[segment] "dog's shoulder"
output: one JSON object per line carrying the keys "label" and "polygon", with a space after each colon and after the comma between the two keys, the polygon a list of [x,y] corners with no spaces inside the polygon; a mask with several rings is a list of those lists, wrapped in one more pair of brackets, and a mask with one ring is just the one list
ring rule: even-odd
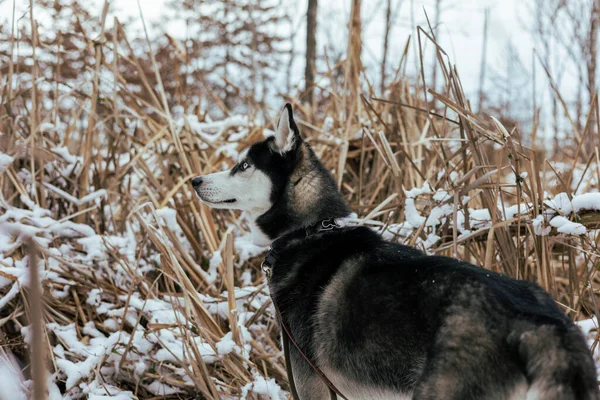
{"label": "dog's shoulder", "polygon": [[300,286],[307,290],[314,290],[318,293],[331,279],[347,261],[354,259],[370,259],[375,254],[382,253],[381,247],[389,246],[378,233],[367,227],[356,226],[354,227],[345,227],[308,236],[301,231],[287,235],[273,243],[272,248],[276,258],[272,273],[271,284],[276,293],[285,292],[296,286]]}

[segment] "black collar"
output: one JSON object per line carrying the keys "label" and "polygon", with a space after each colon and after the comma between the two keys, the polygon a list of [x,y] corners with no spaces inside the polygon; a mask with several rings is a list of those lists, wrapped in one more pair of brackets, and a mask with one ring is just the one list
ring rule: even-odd
{"label": "black collar", "polygon": [[303,239],[317,234],[342,228],[342,226],[337,222],[335,218],[329,218],[320,221],[303,229],[297,230],[284,235],[274,241],[270,247],[261,265],[261,267],[265,273],[268,280],[270,280],[271,274],[271,270],[275,263],[277,256],[277,249],[282,247],[287,242],[292,239]]}

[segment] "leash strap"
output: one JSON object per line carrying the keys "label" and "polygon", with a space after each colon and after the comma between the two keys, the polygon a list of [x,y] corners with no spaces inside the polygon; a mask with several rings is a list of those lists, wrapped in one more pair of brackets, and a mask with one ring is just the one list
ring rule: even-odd
{"label": "leash strap", "polygon": [[[288,377],[291,392],[293,400],[300,400],[300,398],[295,385],[295,381],[293,376],[293,372],[291,364],[289,343],[290,341],[287,335],[282,335],[282,339],[284,351],[284,357],[286,365],[286,370]],[[332,389],[328,387],[329,392],[330,396],[330,400],[337,400],[337,395]]]}
{"label": "leash strap", "polygon": [[282,337],[284,355],[286,366],[286,370],[293,400],[300,400],[295,384],[291,363],[290,354],[289,339],[285,333]]}
{"label": "leash strap", "polygon": [[[284,353],[286,353],[286,346],[285,342],[289,340],[311,367],[319,376],[329,389],[331,399],[335,400],[339,395],[343,400],[348,400],[335,386],[326,376],[319,367],[315,365],[307,355],[303,352],[298,344],[294,340],[290,330],[283,318],[276,303],[272,301],[285,336],[284,343]],[[286,369],[289,376],[290,386],[292,389],[293,396],[296,389],[293,382],[293,378],[291,364],[288,359],[289,355],[286,358]],[[295,396],[298,396],[296,391]],[[288,352],[289,350],[289,343],[288,345]]]}

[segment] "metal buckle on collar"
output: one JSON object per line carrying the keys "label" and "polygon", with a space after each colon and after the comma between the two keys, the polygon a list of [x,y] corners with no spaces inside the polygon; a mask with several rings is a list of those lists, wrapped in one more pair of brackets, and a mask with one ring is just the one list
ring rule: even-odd
{"label": "metal buckle on collar", "polygon": [[261,268],[265,273],[269,270],[271,269],[271,265],[265,260],[267,259],[263,259],[262,263],[261,264]]}
{"label": "metal buckle on collar", "polygon": [[335,218],[328,218],[330,219],[325,219],[317,222],[313,225],[310,226],[305,229],[305,233],[307,238],[311,236],[322,232],[329,231],[342,227],[336,220]]}
{"label": "metal buckle on collar", "polygon": [[261,268],[263,272],[264,272],[268,282],[270,282],[271,279],[272,267],[265,259],[261,264]]}
{"label": "metal buckle on collar", "polygon": [[263,271],[265,274],[267,281],[270,282],[271,278],[272,271],[271,266],[265,266],[264,260],[263,263],[262,262],[261,267]]}
{"label": "metal buckle on collar", "polygon": [[335,219],[327,219],[329,220],[325,220],[321,221],[321,229],[320,227],[319,231],[324,231],[331,230],[335,228],[339,228],[340,227]]}
{"label": "metal buckle on collar", "polygon": [[275,260],[275,253],[272,248],[270,246],[269,250],[266,255],[261,264],[261,268],[263,272],[264,272],[266,276],[268,281],[270,281],[273,264]]}

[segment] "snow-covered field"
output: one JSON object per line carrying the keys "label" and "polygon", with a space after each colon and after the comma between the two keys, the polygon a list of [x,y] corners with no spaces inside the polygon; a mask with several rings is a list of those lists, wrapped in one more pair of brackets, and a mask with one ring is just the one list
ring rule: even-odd
{"label": "snow-covered field", "polygon": [[[34,80],[29,69],[17,70],[10,81],[1,81],[0,95],[11,89],[14,98],[0,108],[0,399],[26,399],[31,393],[31,372],[28,367],[32,330],[30,276],[35,267],[42,281],[43,319],[48,391],[51,399],[164,398],[287,399],[288,393],[278,331],[266,284],[259,266],[264,249],[251,243],[243,215],[228,211],[212,211],[198,202],[188,181],[194,176],[230,166],[244,146],[269,134],[276,111],[259,112],[213,120],[199,97],[165,93],[141,47],[131,51],[124,43],[117,43],[118,60],[111,44],[76,35],[68,56],[84,66],[78,74],[58,83],[52,66],[59,54],[53,42],[37,49],[40,72]],[[400,77],[385,93],[391,104],[373,101],[374,93],[365,96],[378,118],[365,106],[355,120],[344,117],[345,94],[332,94],[318,112],[309,117],[296,111],[305,136],[335,177],[357,216],[350,223],[364,223],[380,231],[386,238],[417,246],[431,253],[454,256],[515,277],[535,281],[551,293],[563,310],[581,326],[598,361],[597,303],[600,283],[597,271],[600,258],[600,200],[597,156],[578,139],[565,141],[563,152],[542,165],[498,121],[470,113],[462,93],[455,93],[442,113],[448,121],[416,111],[427,103],[405,77]],[[23,65],[31,65],[33,49],[23,42],[20,47]],[[145,82],[129,83],[121,72],[129,68],[130,77],[146,72]],[[85,20],[84,29],[99,36],[98,27]],[[98,63],[90,49],[103,48]],[[461,87],[454,80],[447,87]]]}

